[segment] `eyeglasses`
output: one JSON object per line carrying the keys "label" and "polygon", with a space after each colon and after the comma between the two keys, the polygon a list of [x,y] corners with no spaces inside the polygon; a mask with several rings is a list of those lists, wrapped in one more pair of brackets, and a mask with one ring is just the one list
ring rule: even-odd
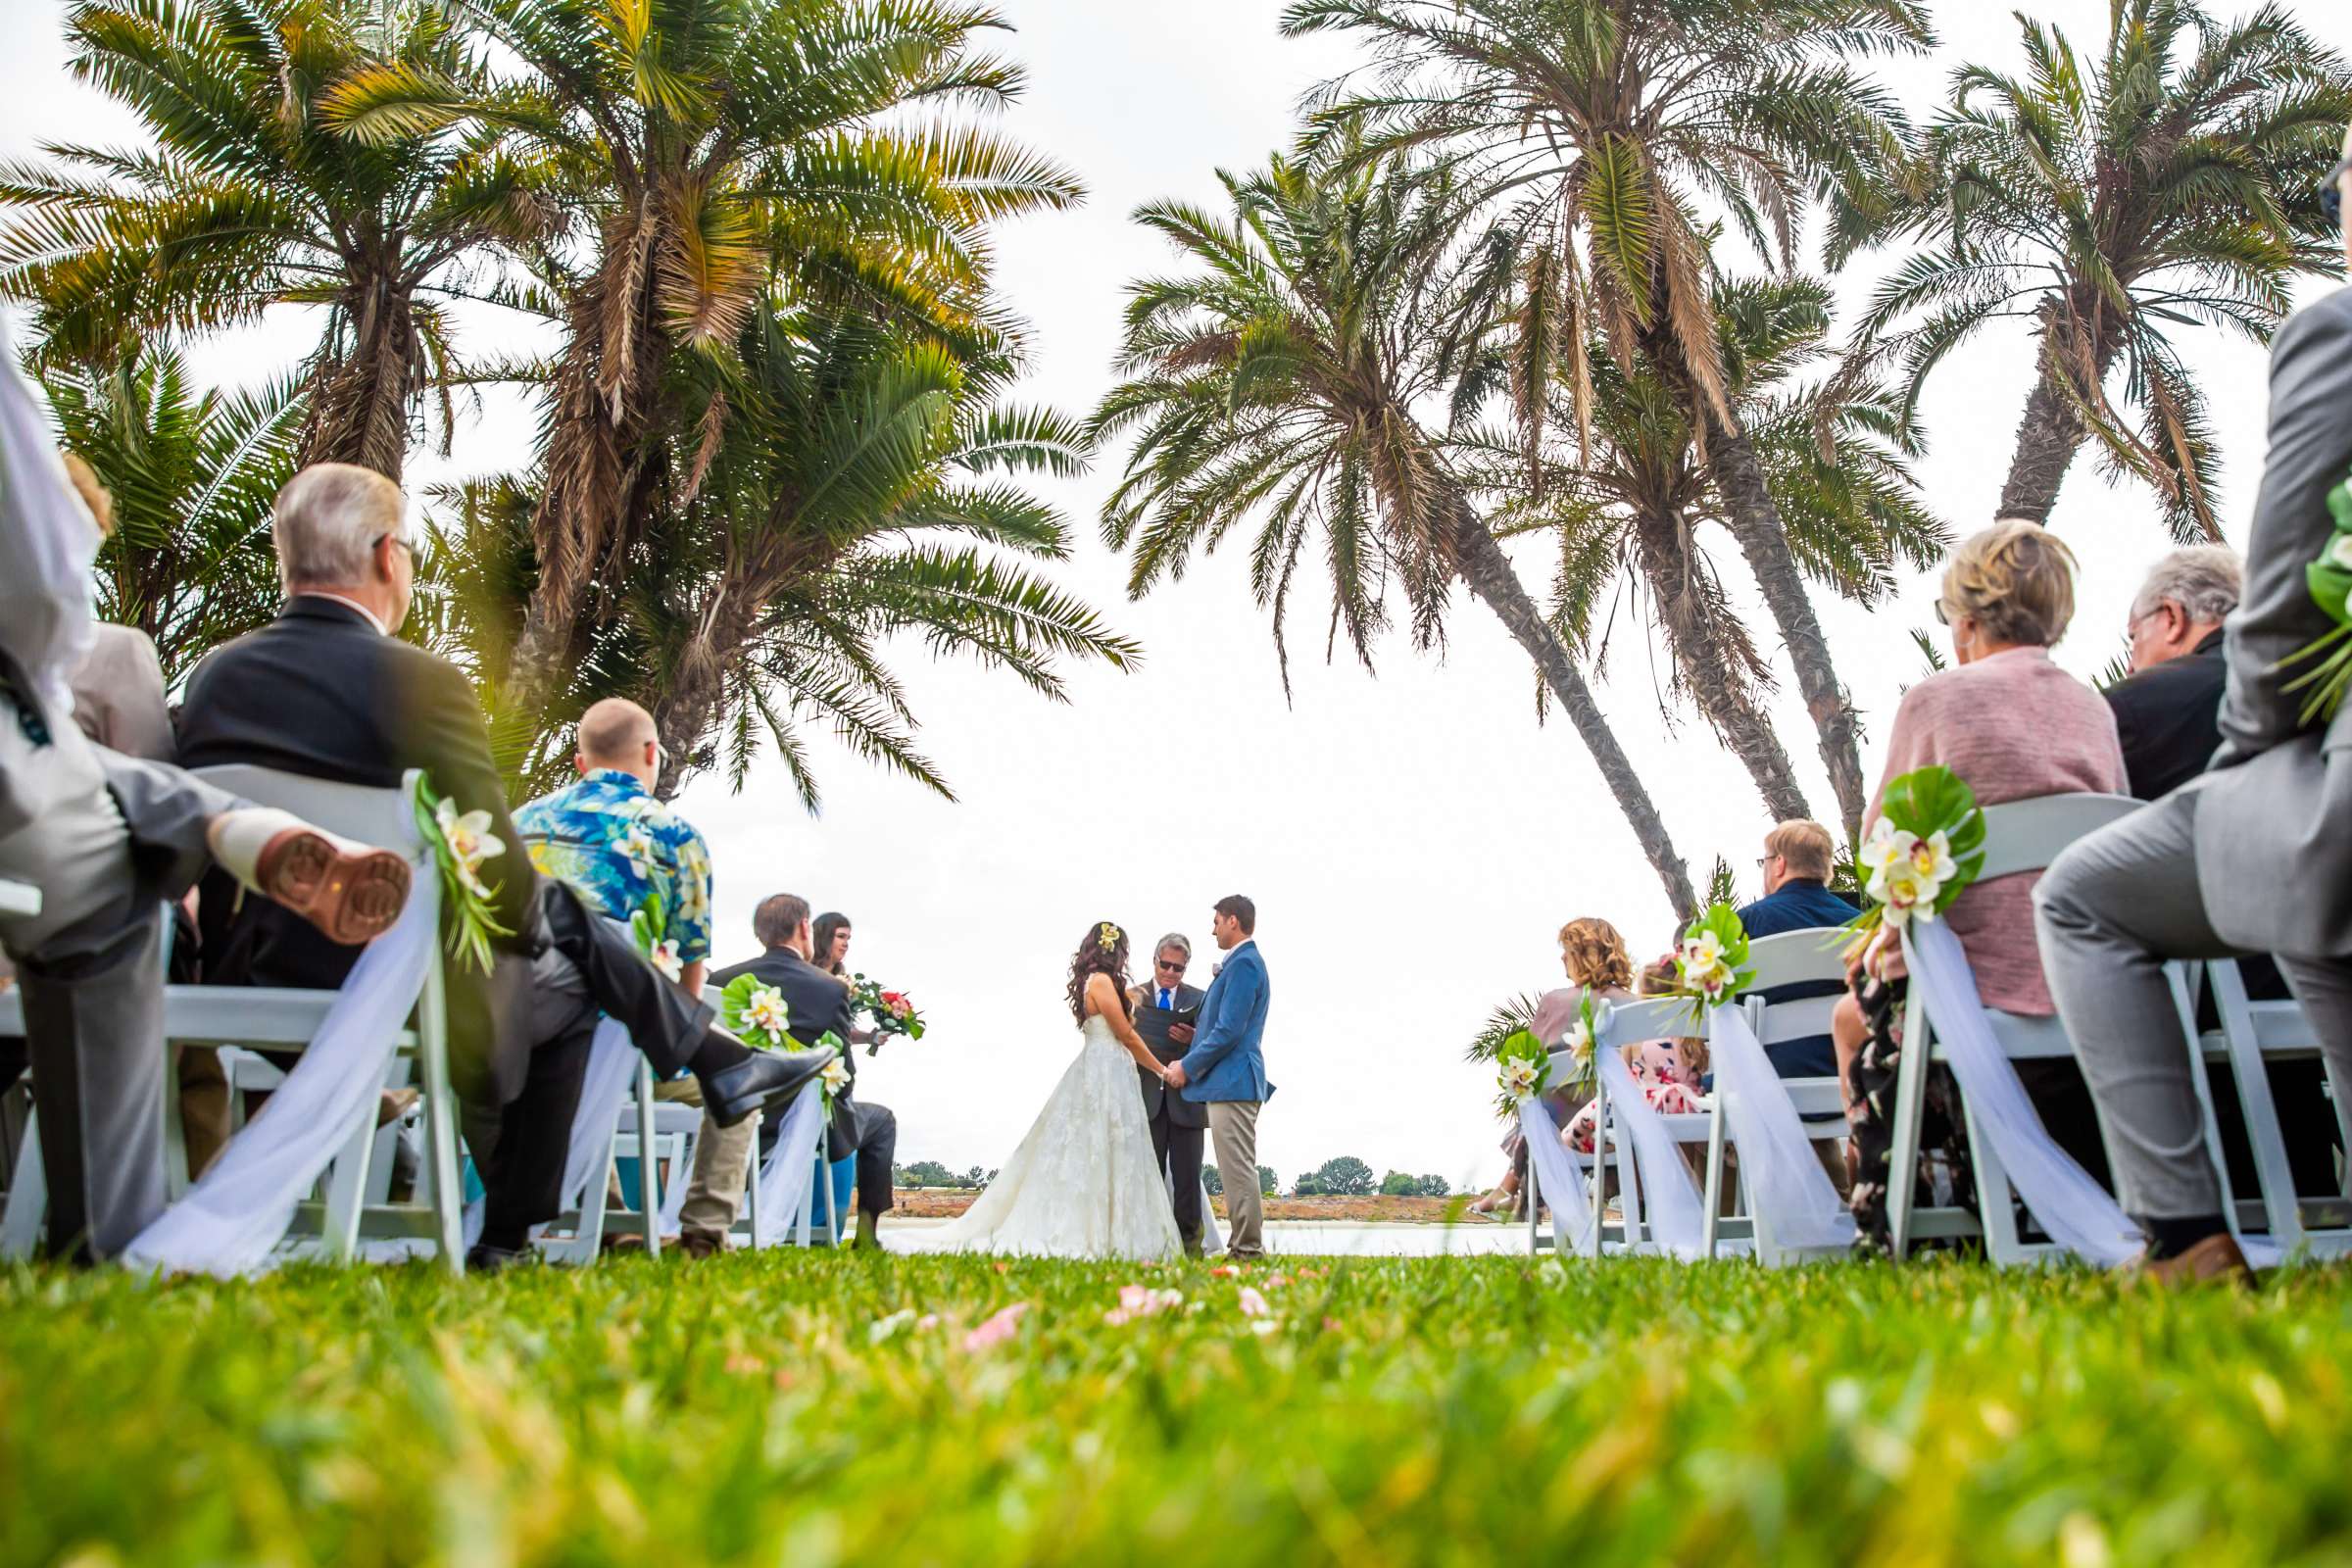
{"label": "eyeglasses", "polygon": [[388,542],[409,553],[413,558],[416,552],[416,548],[412,541],[402,534],[395,532],[386,532],[377,536],[371,543],[370,549]]}
{"label": "eyeglasses", "polygon": [[2330,170],[2324,182],[2320,194],[2320,202],[2326,221],[2332,226],[2342,226],[2342,205],[2341,180],[2348,172],[2352,172],[2352,156],[2341,160]]}

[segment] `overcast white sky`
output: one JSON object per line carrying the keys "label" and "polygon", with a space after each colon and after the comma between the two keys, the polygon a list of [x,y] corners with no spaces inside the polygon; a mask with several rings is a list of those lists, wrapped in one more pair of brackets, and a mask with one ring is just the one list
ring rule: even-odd
{"label": "overcast white sky", "polygon": [[[1285,1180],[1340,1152],[1466,1184],[1496,1174],[1489,1074],[1461,1062],[1461,1046],[1499,1000],[1559,983],[1552,934],[1568,917],[1599,913],[1620,925],[1640,956],[1669,944],[1673,912],[1571,729],[1536,723],[1529,666],[1486,611],[1460,600],[1443,663],[1393,641],[1374,676],[1313,658],[1317,601],[1301,600],[1289,707],[1240,553],[1228,551],[1140,605],[1123,602],[1121,564],[1096,541],[1096,510],[1116,475],[1116,458],[1057,490],[1081,540],[1064,579],[1148,649],[1139,672],[1079,671],[1062,706],[908,645],[898,651],[932,755],[960,793],[955,805],[820,746],[824,814],[807,816],[771,760],[738,796],[714,779],[689,787],[680,804],[713,845],[721,960],[751,954],[750,909],[764,893],[790,889],[856,919],[855,964],[915,995],[933,1032],[864,1064],[865,1094],[898,1109],[904,1157],[996,1166],[1008,1154],[1077,1045],[1061,996],[1068,954],[1092,921],[1116,919],[1145,941],[1171,927],[1194,935],[1205,984],[1209,904],[1235,890],[1254,897],[1275,996],[1265,1048],[1278,1094],[1260,1122],[1260,1154]],[[1020,222],[1002,234],[1003,286],[1034,325],[1035,368],[1022,395],[1084,413],[1106,385],[1125,282],[1168,261],[1127,215],[1155,197],[1215,201],[1214,168],[1247,168],[1288,138],[1298,94],[1353,58],[1338,39],[1292,43],[1277,36],[1278,0],[1196,0],[1181,6],[1001,0],[1031,76],[1009,128],[1081,172],[1091,195],[1081,210]],[[1766,820],[1748,778],[1691,714],[1661,718],[1650,656],[1621,619],[1603,701],[1697,878],[1718,853],[1748,874]],[[1926,402],[1929,501],[1961,531],[1990,520],[2032,368],[2024,332],[1992,333],[1947,362]],[[2118,651],[2127,601],[2165,544],[2144,495],[2111,487],[2079,460],[2052,521],[2086,563],[2081,612],[2059,660],[2087,675]],[[0,55],[0,158],[31,157],[42,139],[117,142],[135,134],[125,115],[65,75],[59,0],[9,0],[11,49]],[[1838,665],[1877,735],[1921,665],[1908,630],[1931,625],[1931,575],[1874,613],[1823,606]],[[2264,364],[2259,351],[2203,331],[2187,338],[2188,359],[2207,378],[2227,466],[2222,505],[2231,539],[2241,540],[2263,454]],[[2020,63],[2009,7],[1949,0],[1934,9],[1944,46],[1931,59],[1885,68],[1914,114],[1930,110],[1959,62]],[[512,465],[530,439],[520,400],[491,402],[460,434],[453,460],[413,459],[413,484]],[[200,347],[197,368],[220,384],[253,382],[302,353],[317,327],[298,317]],[[1818,814],[1835,810],[1785,659],[1776,715]],[[2109,11],[2102,0],[2037,0],[2034,7],[2094,54]],[[2288,7],[2328,45],[2352,52],[2352,7],[2300,0]],[[489,352],[525,336],[512,321],[471,318],[465,347]],[[1541,591],[1549,564],[1533,550],[1523,575]],[[1757,641],[1777,649],[1777,632],[1758,612]]]}

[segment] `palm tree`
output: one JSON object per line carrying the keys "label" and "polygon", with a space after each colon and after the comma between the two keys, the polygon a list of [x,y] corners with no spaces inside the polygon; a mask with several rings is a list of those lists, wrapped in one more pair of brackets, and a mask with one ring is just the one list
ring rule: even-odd
{"label": "palm tree", "polygon": [[272,618],[282,599],[269,526],[271,498],[297,468],[297,443],[306,414],[303,379],[291,374],[241,394],[196,390],[177,352],[150,345],[109,369],[52,364],[41,376],[63,447],[82,457],[113,495],[115,531],[100,549],[95,576],[99,616],[145,630],[156,646],[168,688],[174,688],[208,650]]}
{"label": "palm tree", "polygon": [[0,292],[32,302],[44,335],[43,362],[106,366],[125,361],[142,335],[241,325],[283,304],[325,307],[324,330],[309,364],[301,460],[356,462],[399,477],[416,404],[451,363],[451,327],[444,303],[477,287],[473,265],[491,242],[529,243],[547,227],[528,170],[488,138],[414,126],[362,146],[337,134],[336,98],[356,73],[392,71],[462,80],[471,69],[469,50],[441,4],[402,0],[356,6],[333,0],[89,0],[69,14],[74,73],[137,112],[155,146],[134,152],[47,143],[48,165],[0,168],[0,202],[20,210],[0,239]]}
{"label": "palm tree", "polygon": [[1279,650],[1296,570],[1316,534],[1333,594],[1332,624],[1368,667],[1392,578],[1406,603],[1416,645],[1436,643],[1456,581],[1504,621],[1584,741],[1678,912],[1693,903],[1688,875],[1655,807],[1573,662],[1473,505],[1443,439],[1424,429],[1415,411],[1444,395],[1469,346],[1455,329],[1467,303],[1449,292],[1446,247],[1461,219],[1442,172],[1339,160],[1317,165],[1276,158],[1262,173],[1221,176],[1233,206],[1230,220],[1175,202],[1145,206],[1137,220],[1169,239],[1193,267],[1183,274],[1131,284],[1120,373],[1095,418],[1104,434],[1140,425],[1123,479],[1103,507],[1105,540],[1131,555],[1130,593],[1139,596],[1162,575],[1178,576],[1192,548],[1211,550],[1236,526],[1251,526],[1251,585],[1272,615]]}
{"label": "palm tree", "polygon": [[985,223],[1000,217],[1076,200],[1078,182],[1054,164],[991,132],[907,115],[935,104],[1006,102],[1021,86],[1018,68],[974,49],[974,35],[1004,24],[989,9],[906,0],[815,0],[791,6],[729,0],[472,0],[466,11],[519,72],[477,93],[431,74],[384,70],[354,85],[342,104],[351,133],[372,140],[420,126],[467,123],[499,129],[559,172],[555,191],[590,241],[584,260],[552,248],[535,254],[547,304],[566,334],[552,368],[543,485],[531,526],[538,574],[508,680],[520,700],[545,694],[617,607],[605,600],[580,623],[598,584],[622,579],[658,514],[691,502],[733,416],[731,396],[700,403],[698,439],[680,449],[669,366],[676,355],[703,357],[727,372],[737,336],[773,288],[830,308],[857,309],[964,354],[991,352],[998,333],[987,304]]}
{"label": "palm tree", "polygon": [[[1526,487],[1515,442],[1507,432],[1487,437],[1492,487],[1507,496],[1496,531],[1505,537],[1540,530],[1555,533],[1561,556],[1554,618],[1573,645],[1590,643],[1594,611],[1622,564],[1646,588],[1653,617],[1669,648],[1674,689],[1689,696],[1726,746],[1745,763],[1769,811],[1779,820],[1812,815],[1759,695],[1772,673],[1740,620],[1700,539],[1702,524],[1726,524],[1729,510],[1695,443],[1681,402],[1646,361],[1637,358],[1630,374],[1597,349],[1589,358],[1591,431],[1579,455],[1544,452],[1545,482]],[[1846,376],[1800,386],[1795,377],[1827,357],[1831,294],[1826,284],[1803,278],[1719,283],[1715,293],[1720,357],[1736,416],[1757,450],[1800,569],[1809,580],[1856,603],[1874,604],[1891,592],[1898,564],[1922,568],[1940,557],[1947,534],[1921,504],[1910,465],[1921,445],[1889,391]],[[1516,346],[1505,341],[1479,367],[1490,385],[1503,382]],[[1564,388],[1554,384],[1554,424],[1577,416]],[[1525,312],[1509,309],[1496,318],[1515,324]]]}
{"label": "palm tree", "polygon": [[1588,339],[1596,335],[1622,369],[1639,354],[1654,366],[1691,421],[1726,504],[1726,520],[1778,624],[1819,737],[1821,755],[1848,831],[1857,831],[1866,797],[1853,710],[1839,683],[1761,461],[1733,408],[1716,338],[1710,282],[1712,231],[1699,204],[1712,201],[1760,254],[1790,270],[1807,198],[1837,190],[1859,195],[1900,149],[1901,117],[1886,89],[1847,63],[1857,53],[1924,50],[1931,38],[1919,0],[1294,0],[1283,21],[1286,33],[1349,30],[1370,40],[1377,79],[1359,92],[1345,77],[1325,92],[1309,141],[1345,134],[1367,159],[1404,148],[1439,148],[1467,162],[1471,184],[1518,237],[1506,258],[1525,272],[1528,315],[1513,390],[1532,476],[1554,374],[1566,376],[1575,409],[1589,410]]}
{"label": "palm tree", "polygon": [[2220,538],[2213,512],[2214,461],[2202,393],[2178,357],[2175,329],[2202,322],[2266,342],[2287,308],[2290,277],[2340,264],[2319,195],[2352,108],[2352,82],[2340,58],[2320,46],[2277,4],[2224,25],[2191,0],[2121,0],[2103,53],[2086,71],[2062,31],[2020,17],[2029,69],[2021,78],[1973,65],[1954,72],[1951,105],[1925,135],[1921,167],[1847,237],[1929,237],[1936,247],[1910,255],[1878,291],[1862,329],[1883,352],[1899,356],[1912,399],[1943,357],[1992,319],[2034,319],[2038,363],[1996,514],[2046,520],[2077,450],[2093,439],[2116,466],[2156,489],[2176,539]]}
{"label": "palm tree", "polygon": [[[481,482],[442,495],[440,534],[466,570],[436,572],[460,612],[432,619],[458,630],[464,661],[481,673],[501,765],[533,782],[562,767],[564,715],[604,695],[632,695],[651,709],[669,760],[659,787],[666,796],[694,771],[723,763],[739,787],[763,738],[772,739],[809,808],[819,800],[802,725],[824,722],[854,751],[953,798],[941,771],[913,747],[914,716],[882,646],[896,634],[919,635],[935,653],[966,654],[1059,701],[1062,661],[1100,659],[1131,668],[1142,653],[1085,606],[1019,564],[1067,557],[1067,522],[1015,482],[1023,471],[1074,475],[1086,463],[1084,430],[1065,416],[1002,403],[999,381],[941,349],[846,313],[799,311],[771,297],[737,335],[738,378],[706,378],[699,359],[674,366],[672,397],[685,407],[724,395],[735,405],[695,494],[657,513],[628,576],[612,587],[619,612],[601,627],[552,702],[527,701],[498,680],[525,617],[536,475]],[[700,419],[688,418],[676,440],[699,441]]]}

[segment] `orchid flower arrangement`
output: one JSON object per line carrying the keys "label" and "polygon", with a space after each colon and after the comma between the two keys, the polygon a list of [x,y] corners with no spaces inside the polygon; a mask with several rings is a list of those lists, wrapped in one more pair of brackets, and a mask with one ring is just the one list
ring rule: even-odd
{"label": "orchid flower arrangement", "polygon": [[1735,908],[1729,903],[1714,903],[1690,924],[1672,956],[1676,979],[1668,994],[1690,999],[1694,1016],[1702,1018],[1709,1009],[1732,1000],[1754,983],[1754,970],[1744,967],[1749,955],[1749,938]]}
{"label": "orchid flower arrangement", "polygon": [[2285,691],[2308,691],[2299,717],[2305,725],[2329,722],[2341,708],[2348,689],[2352,689],[2352,475],[2326,496],[2333,526],[2315,561],[2306,566],[2306,584],[2314,603],[2334,624],[2332,628],[2280,662],[2280,669],[2311,662],[2314,666],[2286,684]]}
{"label": "orchid flower arrangement", "polygon": [[428,775],[419,774],[412,804],[420,838],[430,849],[443,881],[445,905],[450,915],[448,945],[451,955],[487,975],[492,965],[491,940],[512,935],[491,910],[502,885],[484,881],[480,870],[485,861],[506,852],[506,843],[494,832],[492,812],[486,808],[461,812],[454,802],[433,792]]}
{"label": "orchid flower arrangement", "polygon": [[1972,790],[1956,773],[1938,764],[1903,774],[1887,783],[1877,820],[1856,854],[1868,904],[1847,929],[1867,937],[1886,925],[1901,928],[1915,920],[1925,923],[1937,919],[1975,879],[1984,862],[1984,821]]}
{"label": "orchid flower arrangement", "polygon": [[651,965],[666,979],[674,983],[680,979],[683,967],[677,942],[666,937],[666,908],[659,893],[649,893],[646,904],[631,915],[631,932],[639,950]]}
{"label": "orchid flower arrangement", "polygon": [[1498,1097],[1497,1115],[1504,1120],[1515,1117],[1521,1104],[1544,1092],[1550,1073],[1550,1056],[1544,1044],[1532,1031],[1522,1028],[1511,1033],[1502,1040],[1496,1052]]}
{"label": "orchid flower arrangement", "polygon": [[1596,1046],[1607,1034],[1614,1017],[1614,1005],[1589,987],[1581,995],[1576,1014],[1571,1020],[1561,1042],[1574,1066],[1574,1088],[1581,1093],[1591,1091],[1596,1074]]}
{"label": "orchid flower arrangement", "polygon": [[818,1080],[828,1112],[837,1097],[851,1082],[844,1042],[829,1029],[811,1046],[791,1035],[789,1007],[780,990],[751,974],[738,975],[720,994],[718,1008],[720,1025],[748,1047],[796,1054],[812,1049],[831,1048],[836,1055],[820,1072]]}

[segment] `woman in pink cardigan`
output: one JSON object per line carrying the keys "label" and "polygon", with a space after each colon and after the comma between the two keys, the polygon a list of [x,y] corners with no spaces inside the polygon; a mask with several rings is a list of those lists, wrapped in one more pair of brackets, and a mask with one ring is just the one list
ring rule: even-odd
{"label": "woman in pink cardigan", "polygon": [[[2052,662],[2047,650],[2063,636],[2074,612],[2074,558],[2066,546],[2034,522],[2006,521],[1967,539],[1955,550],[1945,570],[1936,613],[1949,629],[1956,665],[1910,688],[1896,712],[1881,784],[1916,768],[1941,764],[1965,779],[1983,806],[2053,794],[2129,792],[2113,712],[2102,697]],[[1893,1089],[1900,1050],[1900,956],[1895,949],[1862,972],[1837,1009],[1833,1029],[1858,1163],[1852,1197],[1862,1248],[1884,1248]],[[1984,1005],[2012,1013],[2046,1017],[2055,1011],[2036,948],[2032,894],[2038,872],[1985,880],[1968,889],[1945,915],[1969,957]],[[2079,1070],[2072,1061],[2021,1064],[2021,1074],[2057,1140],[2097,1176],[2106,1169],[2096,1125]],[[1954,1180],[1968,1190],[1948,1076],[1932,1078],[1923,1149],[1942,1148],[1954,1160]]]}

